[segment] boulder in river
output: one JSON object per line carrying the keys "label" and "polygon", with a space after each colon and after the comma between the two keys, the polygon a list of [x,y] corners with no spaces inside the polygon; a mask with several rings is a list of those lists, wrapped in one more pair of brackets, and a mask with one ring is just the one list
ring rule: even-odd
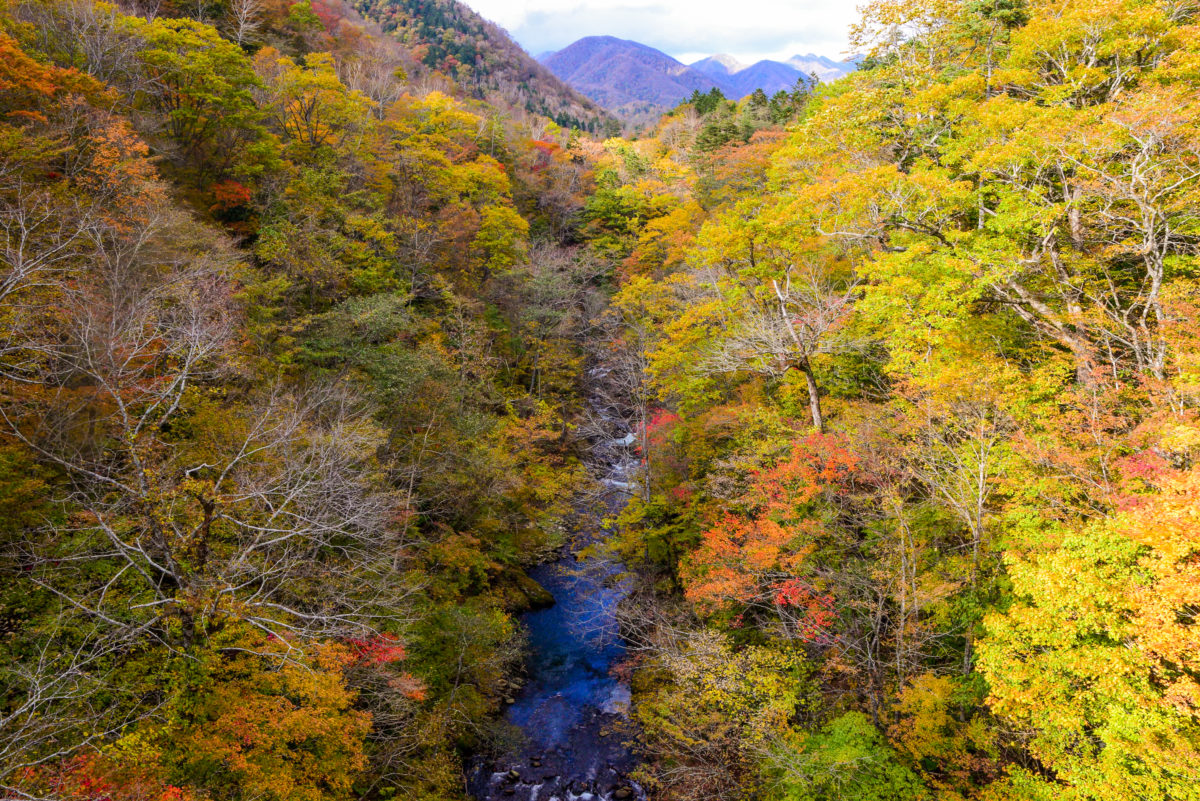
{"label": "boulder in river", "polygon": [[535,580],[517,568],[506,568],[491,580],[491,593],[500,600],[506,611],[516,614],[547,608],[556,604],[553,595]]}

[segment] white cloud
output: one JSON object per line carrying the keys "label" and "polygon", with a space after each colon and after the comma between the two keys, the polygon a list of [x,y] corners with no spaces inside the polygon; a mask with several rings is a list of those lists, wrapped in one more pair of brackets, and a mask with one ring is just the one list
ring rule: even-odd
{"label": "white cloud", "polygon": [[639,41],[687,61],[719,52],[729,53],[747,63],[762,58],[784,58],[800,53],[812,52],[836,58],[846,54],[848,26],[857,19],[856,0],[616,0],[465,0],[470,7],[509,30],[526,49],[535,54],[563,47],[587,35],[610,35]]}

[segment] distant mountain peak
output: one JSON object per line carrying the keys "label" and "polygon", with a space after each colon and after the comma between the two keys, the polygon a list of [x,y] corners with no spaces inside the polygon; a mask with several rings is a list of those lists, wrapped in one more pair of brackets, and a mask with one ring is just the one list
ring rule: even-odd
{"label": "distant mountain peak", "polygon": [[734,75],[748,67],[732,56],[727,54],[717,54],[690,64],[691,67],[707,74],[718,71],[726,75]]}
{"label": "distant mountain peak", "polygon": [[823,81],[835,80],[855,70],[857,65],[852,61],[837,61],[824,56],[809,53],[791,57],[785,63],[807,74],[814,74]]}

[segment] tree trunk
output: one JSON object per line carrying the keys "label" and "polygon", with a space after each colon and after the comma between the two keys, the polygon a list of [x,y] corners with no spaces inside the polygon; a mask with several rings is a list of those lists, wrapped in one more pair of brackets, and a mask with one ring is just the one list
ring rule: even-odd
{"label": "tree trunk", "polygon": [[799,369],[804,373],[808,390],[810,411],[814,428],[820,433],[824,433],[823,418],[819,395],[819,389],[809,360],[805,358],[798,363]]}

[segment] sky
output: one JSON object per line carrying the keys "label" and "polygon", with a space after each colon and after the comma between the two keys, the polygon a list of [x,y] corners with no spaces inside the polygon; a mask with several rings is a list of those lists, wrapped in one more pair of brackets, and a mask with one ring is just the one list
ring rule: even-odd
{"label": "sky", "polygon": [[746,64],[765,58],[784,59],[794,55],[813,53],[838,60],[846,55],[848,27],[857,19],[856,0],[464,0],[472,9],[507,29],[526,50],[535,56],[561,48],[587,35],[609,35],[637,41],[663,51],[687,63],[718,53],[730,54]]}

